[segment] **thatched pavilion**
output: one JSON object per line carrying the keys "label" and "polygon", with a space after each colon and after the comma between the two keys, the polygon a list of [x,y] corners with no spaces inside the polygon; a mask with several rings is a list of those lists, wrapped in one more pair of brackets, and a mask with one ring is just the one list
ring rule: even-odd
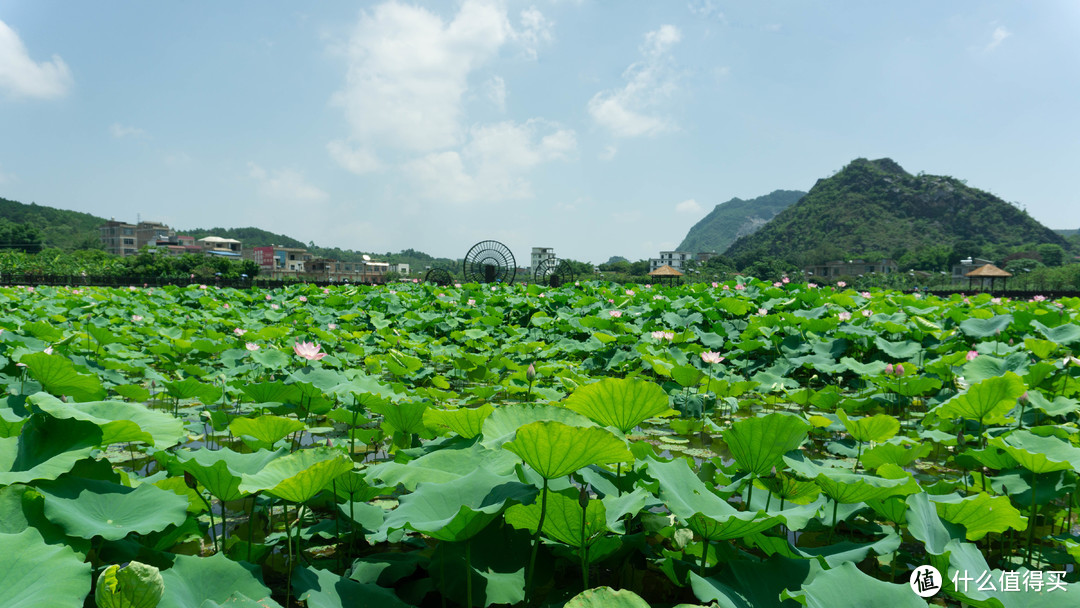
{"label": "thatched pavilion", "polygon": [[658,278],[662,285],[664,279],[668,279],[670,284],[675,285],[684,274],[669,265],[664,265],[648,273],[650,277]]}
{"label": "thatched pavilion", "polygon": [[969,279],[969,288],[972,286],[974,278],[979,278],[981,281],[980,285],[984,287],[986,278],[990,278],[990,290],[994,290],[996,279],[1002,278],[1002,290],[1005,289],[1007,278],[1014,275],[992,264],[985,264],[965,274]]}

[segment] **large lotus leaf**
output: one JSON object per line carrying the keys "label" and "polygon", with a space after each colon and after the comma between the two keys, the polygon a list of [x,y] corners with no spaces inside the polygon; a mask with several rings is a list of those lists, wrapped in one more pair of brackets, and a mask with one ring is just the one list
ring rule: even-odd
{"label": "large lotus leaf", "polygon": [[272,447],[274,443],[297,431],[304,429],[306,425],[301,421],[278,416],[265,415],[254,418],[234,418],[229,425],[230,432],[239,437],[247,436],[254,438],[258,447]]}
{"label": "large lotus leaf", "polygon": [[498,407],[483,423],[483,443],[489,447],[496,448],[513,439],[518,428],[530,423],[543,420],[552,420],[561,422],[568,425],[586,427],[595,426],[594,422],[587,417],[564,407],[549,405],[514,404]]}
{"label": "large lotus leaf", "polygon": [[387,531],[407,527],[437,539],[452,542],[462,541],[473,537],[498,516],[509,502],[531,501],[536,494],[536,488],[530,484],[523,484],[511,476],[497,475],[481,468],[455,480],[442,483],[423,483],[418,485],[415,491],[402,497],[398,507],[386,517],[383,526]]}
{"label": "large lotus leaf", "polygon": [[1030,390],[1028,392],[1030,407],[1039,409],[1051,416],[1064,416],[1075,412],[1080,411],[1080,401],[1062,396],[1056,396],[1052,401],[1046,398],[1040,391]]}
{"label": "large lotus leaf", "polygon": [[377,377],[365,375],[357,370],[351,370],[345,374],[351,377],[348,381],[330,388],[327,392],[341,396],[343,401],[348,407],[352,407],[352,403],[354,399],[361,405],[365,406],[378,400],[399,401],[404,395],[396,392],[392,386],[378,381]]}
{"label": "large lotus leaf", "polygon": [[251,453],[240,453],[228,448],[213,450],[203,448],[195,451],[181,451],[176,454],[177,463],[182,470],[191,473],[211,494],[225,502],[238,500],[247,494],[238,489],[244,474],[255,474],[273,460],[288,454],[288,450],[284,447],[276,451],[261,450]]}
{"label": "large lotus leaf", "polygon": [[[746,540],[748,544],[758,547],[767,553],[792,558],[814,559],[824,566],[835,567],[844,563],[859,563],[866,559],[870,554],[885,555],[894,553],[901,546],[901,537],[890,527],[875,526],[876,532],[882,534],[881,538],[867,542],[859,542],[843,541],[825,546],[801,548],[790,544],[787,538],[757,534],[749,535]],[[872,527],[868,532],[875,535]]]}
{"label": "large lotus leaf", "polygon": [[133,561],[122,568],[114,564],[104,569],[98,577],[95,593],[95,601],[98,608],[157,608],[164,591],[164,582],[158,568],[137,561]]}
{"label": "large lotus leaf", "polygon": [[981,355],[963,365],[963,377],[970,383],[976,383],[987,379],[1004,375],[1008,372],[1012,372],[1023,375],[1027,373],[1029,368],[1029,356],[1023,352],[1009,354],[1003,359],[990,355]]}
{"label": "large lotus leaf", "polygon": [[26,483],[37,480],[52,480],[69,471],[78,461],[88,457],[101,442],[102,432],[98,426],[88,422],[71,419],[56,419],[42,414],[32,415],[23,426],[18,437],[0,438],[0,484]]}
{"label": "large lotus leaf", "polygon": [[514,441],[507,442],[503,447],[518,455],[533,469],[546,479],[562,477],[588,465],[633,462],[635,458],[624,442],[609,431],[598,427],[575,427],[555,421],[538,421],[518,428]]}
{"label": "large lotus leaf", "polygon": [[410,608],[391,590],[372,583],[361,583],[351,579],[339,576],[329,571],[312,568],[299,568],[293,572],[292,585],[298,600],[303,601],[308,608],[340,608],[344,606],[375,606],[389,608]]}
{"label": "large lotus leaf", "polygon": [[967,335],[976,338],[985,338],[999,334],[1004,331],[1013,321],[1012,315],[998,315],[988,319],[972,318],[966,319],[959,324],[960,329]]}
{"label": "large lotus leaf", "polygon": [[28,399],[34,406],[56,418],[70,418],[88,421],[97,425],[103,430],[102,445],[125,442],[145,442],[160,448],[165,448],[177,444],[185,435],[183,421],[167,413],[151,410],[142,404],[116,401],[93,401],[68,404],[47,393],[37,393]]}
{"label": "large lotus leaf", "polygon": [[1042,437],[1027,430],[1017,430],[1005,436],[993,437],[988,445],[999,448],[1011,456],[1023,467],[1035,473],[1045,473],[1062,470],[1080,471],[1080,449],[1063,440],[1053,436]]}
{"label": "large lotus leaf", "polygon": [[58,354],[47,354],[42,352],[23,355],[19,362],[25,364],[31,376],[40,383],[45,390],[57,396],[69,396],[78,401],[90,401],[104,399],[106,392],[97,376],[78,373],[74,368],[73,364],[68,358]]}
{"label": "large lotus leaf", "polygon": [[189,608],[205,606],[205,602],[228,605],[226,601],[236,593],[260,601],[258,605],[268,607],[281,606],[270,599],[270,590],[261,580],[259,567],[231,560],[221,552],[208,557],[178,555],[174,559],[172,567],[161,572],[165,587],[165,594],[157,608]]}
{"label": "large lotus leaf", "polygon": [[721,565],[711,577],[705,579],[693,572],[689,572],[689,581],[695,595],[700,601],[713,602],[721,608],[790,608],[798,605],[792,601],[780,599],[780,593],[786,589],[799,589],[804,581],[821,570],[823,566],[816,560],[790,559],[774,555],[764,561],[736,560]]}
{"label": "large lotus leaf", "polygon": [[811,427],[810,423],[797,415],[775,412],[768,415],[738,420],[721,434],[738,466],[756,476],[762,476],[781,463],[784,454],[799,447],[802,443]]}
{"label": "large lotus leaf", "polygon": [[686,520],[688,527],[700,536],[711,541],[718,541],[736,539],[767,530],[784,521],[782,517],[766,515],[762,512],[751,512],[747,511],[730,514],[717,519],[698,513],[696,513]]}
{"label": "large lotus leaf", "polygon": [[917,342],[912,340],[906,340],[897,342],[889,341],[879,336],[875,338],[875,345],[886,354],[893,359],[908,360],[916,356],[922,349],[921,345]]}
{"label": "large lotus leaf", "polygon": [[863,376],[875,376],[881,374],[888,364],[882,361],[872,361],[864,363],[845,356],[840,359],[840,364],[856,374]]}
{"label": "large lotus leaf", "polygon": [[914,537],[924,543],[927,552],[932,555],[940,555],[944,553],[949,542],[962,537],[963,533],[953,526],[942,521],[937,511],[935,503],[931,502],[929,495],[924,492],[908,495],[905,500],[908,506],[908,510],[906,514],[908,532]]}
{"label": "large lotus leaf", "polygon": [[118,540],[133,532],[144,534],[164,530],[170,525],[181,525],[187,518],[188,499],[146,483],[133,488],[105,481],[70,477],[40,484],[38,490],[44,497],[44,512],[49,519],[63,528],[68,535],[89,539],[99,536],[107,540]]}
{"label": "large lotus leaf", "polygon": [[882,443],[862,452],[862,462],[868,470],[876,469],[885,464],[894,464],[902,467],[906,467],[916,460],[929,454],[933,448],[932,444],[927,442],[911,443],[905,441],[897,443],[891,442]]}
{"label": "large lotus leaf", "polygon": [[370,482],[378,480],[391,487],[401,485],[412,492],[420,482],[441,483],[462,477],[476,468],[484,468],[497,475],[506,475],[512,472],[518,459],[508,451],[499,449],[489,449],[480,444],[475,444],[461,449],[438,449],[406,463],[392,462],[381,463],[368,468],[365,477]]}
{"label": "large lotus leaf", "polygon": [[406,434],[415,434],[423,432],[426,428],[424,424],[424,413],[428,406],[427,402],[419,401],[405,401],[398,403],[384,402],[370,405],[368,410],[381,414],[383,418],[382,425],[388,433],[398,432]]}
{"label": "large lotus leaf", "polygon": [[896,435],[900,428],[899,420],[892,416],[885,414],[850,419],[844,409],[838,409],[836,413],[851,437],[860,442],[883,442]]}
{"label": "large lotus leaf", "polygon": [[704,376],[703,372],[692,365],[686,364],[674,366],[670,372],[672,377],[681,387],[691,387],[697,385]]}
{"label": "large lotus leaf", "polygon": [[973,496],[951,498],[935,498],[934,503],[940,517],[946,521],[964,526],[967,540],[979,540],[990,532],[1001,533],[1010,528],[1021,531],[1027,528],[1027,520],[1011,503],[1010,498],[1003,496],[992,497],[984,492]]}
{"label": "large lotus leaf", "polygon": [[[636,379],[607,378],[577,389],[566,401],[566,407],[588,417],[603,426],[611,426],[626,434],[643,421],[653,417],[671,415],[677,413],[669,407],[668,396],[661,387],[652,382]],[[690,368],[699,374],[697,368]]]}
{"label": "large lotus leaf", "polygon": [[1007,372],[1002,376],[989,378],[970,386],[968,390],[943,403],[932,411],[941,418],[952,418],[957,417],[981,421],[985,424],[1001,424],[1007,420],[1006,414],[1017,404],[1017,400],[1026,390],[1023,380],[1015,373]]}
{"label": "large lotus leaf", "polygon": [[[573,487],[558,492],[549,490],[547,494],[547,504],[542,532],[544,536],[576,548],[582,547],[582,535],[584,523],[584,544],[589,547],[607,530],[607,518],[605,506],[601,500],[589,500],[583,517],[582,508],[579,503],[578,492]],[[537,499],[529,505],[519,504],[509,507],[504,516],[505,521],[513,527],[535,533],[540,520],[541,498]]]}
{"label": "large lotus leaf", "polygon": [[204,383],[193,377],[189,377],[178,381],[166,381],[162,383],[165,387],[168,394],[177,399],[185,399],[198,398],[203,403],[212,403],[221,398],[222,392],[221,388],[214,385]]}
{"label": "large lotus leaf", "polygon": [[296,503],[305,503],[325,488],[329,487],[334,479],[353,470],[353,462],[346,454],[332,448],[318,447],[297,452],[272,460],[256,473],[242,474],[242,480],[239,486],[239,492],[250,493],[264,491],[279,498]]}
{"label": "large lotus leaf", "polygon": [[1033,327],[1049,340],[1059,345],[1068,345],[1080,341],[1080,326],[1071,323],[1067,323],[1054,327],[1048,327],[1037,321],[1031,321],[1031,326]]}
{"label": "large lotus leaf", "polygon": [[[904,496],[921,491],[917,481],[910,476],[894,479],[858,474],[837,469],[822,469],[815,479],[822,489],[823,493],[838,502],[847,504],[877,500],[883,500],[892,496]],[[881,469],[885,469],[893,465],[886,465]]]}
{"label": "large lotus leaf", "polygon": [[5,438],[16,437],[20,433],[22,426],[27,419],[15,413],[11,408],[5,407],[0,407],[0,438]]}
{"label": "large lotus leaf", "polygon": [[887,583],[874,578],[862,572],[850,561],[836,567],[818,573],[811,582],[801,588],[805,593],[806,607],[811,608],[864,608],[868,606],[888,606],[892,608],[926,608],[926,601],[913,593],[909,585]]}
{"label": "large lotus leaf", "polygon": [[286,384],[281,381],[247,384],[241,386],[241,390],[256,403],[294,403],[299,400],[300,393],[296,386],[291,384]]}
{"label": "large lotus leaf", "polygon": [[649,476],[659,481],[659,497],[673,514],[685,520],[697,513],[701,513],[717,519],[739,512],[725,500],[716,494],[691,471],[687,461],[681,458],[668,461],[664,461],[649,457],[646,459]]}
{"label": "large lotus leaf", "polygon": [[494,407],[488,403],[476,408],[463,408],[448,410],[426,409],[423,414],[424,425],[433,429],[447,429],[466,439],[470,439],[480,434],[482,430],[484,421],[493,413]]}
{"label": "large lotus leaf", "polygon": [[0,604],[6,608],[36,608],[44,606],[60,608],[81,608],[91,588],[91,566],[66,545],[47,545],[39,532],[32,527],[17,534],[0,534],[0,596]]}
{"label": "large lotus leaf", "polygon": [[649,604],[638,595],[628,590],[615,590],[609,587],[599,587],[586,590],[573,597],[565,604],[563,608],[650,608]]}

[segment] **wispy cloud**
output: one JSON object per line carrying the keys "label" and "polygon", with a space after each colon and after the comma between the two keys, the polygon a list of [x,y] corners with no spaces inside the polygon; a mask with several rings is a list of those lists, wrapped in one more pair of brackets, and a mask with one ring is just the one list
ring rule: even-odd
{"label": "wispy cloud", "polygon": [[61,97],[67,94],[73,83],[71,72],[61,57],[53,54],[51,61],[35,62],[30,55],[17,33],[4,22],[0,20],[0,91],[6,91],[13,97],[48,99]]}
{"label": "wispy cloud", "polygon": [[328,195],[325,191],[307,182],[301,173],[292,169],[283,169],[268,171],[252,161],[248,163],[249,175],[256,183],[258,191],[261,196],[271,199],[286,201],[303,202],[319,202],[327,199]]}
{"label": "wispy cloud", "polygon": [[618,137],[633,137],[654,135],[672,130],[676,127],[670,119],[653,113],[654,109],[673,94],[677,88],[670,49],[681,40],[681,32],[675,25],[663,25],[659,29],[647,33],[641,49],[642,60],[629,66],[622,76],[627,83],[621,88],[597,92],[588,103],[587,108],[594,121]]}
{"label": "wispy cloud", "polygon": [[1003,26],[996,26],[991,36],[991,40],[984,48],[984,52],[989,52],[995,49],[1002,44],[1005,40],[1013,35],[1012,32]]}
{"label": "wispy cloud", "polygon": [[137,138],[142,138],[148,136],[145,130],[136,127],[123,125],[119,123],[114,123],[109,127],[109,131],[112,137],[119,139],[128,137]]}
{"label": "wispy cloud", "polygon": [[702,213],[703,209],[701,205],[694,199],[689,199],[676,204],[675,209],[677,213],[691,215],[698,215]]}
{"label": "wispy cloud", "polygon": [[694,16],[704,19],[714,19],[720,21],[724,20],[725,16],[718,5],[711,0],[695,0],[686,6]]}

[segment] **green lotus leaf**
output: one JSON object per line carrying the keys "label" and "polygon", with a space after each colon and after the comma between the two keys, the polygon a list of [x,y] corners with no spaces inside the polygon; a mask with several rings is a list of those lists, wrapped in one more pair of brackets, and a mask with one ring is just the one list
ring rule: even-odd
{"label": "green lotus leaf", "polygon": [[836,413],[851,437],[860,442],[883,442],[896,435],[900,428],[899,420],[892,416],[885,414],[850,419],[844,409],[838,409]]}
{"label": "green lotus leaf", "polygon": [[261,580],[260,569],[256,566],[230,560],[221,552],[208,557],[177,555],[174,559],[172,567],[161,572],[166,592],[157,608],[189,608],[207,606],[214,604],[232,606],[228,601],[234,595],[259,600],[258,606],[280,608],[279,604],[270,599],[270,590]]}
{"label": "green lotus leaf", "polygon": [[44,511],[46,516],[65,530],[68,535],[89,539],[99,536],[107,540],[120,540],[132,532],[143,534],[164,530],[171,525],[181,525],[187,518],[188,499],[146,483],[133,488],[106,481],[69,477],[60,480],[40,483],[38,490],[44,497]]}
{"label": "green lotus leaf", "polygon": [[213,450],[203,448],[195,451],[181,451],[176,453],[176,459],[180,469],[192,474],[212,495],[225,502],[238,500],[247,494],[238,489],[244,474],[254,474],[262,470],[269,462],[288,454],[286,447],[275,451],[261,450],[251,453],[239,453],[228,448]]}
{"label": "green lotus leaf", "polygon": [[674,366],[671,371],[671,376],[681,387],[691,387],[697,385],[704,376],[704,373],[698,368],[688,364]]}
{"label": "green lotus leaf", "polygon": [[241,385],[241,390],[256,403],[294,403],[299,400],[299,391],[295,385],[285,383],[281,381],[273,381]]}
{"label": "green lotus leaf", "polygon": [[848,357],[842,357],[839,362],[850,371],[861,376],[876,376],[882,373],[888,364],[883,361],[872,361],[864,363]]}
{"label": "green lotus leaf", "polygon": [[1017,400],[1026,390],[1023,380],[1013,372],[1007,372],[1002,376],[988,378],[970,386],[968,390],[946,401],[932,411],[941,418],[957,417],[980,421],[984,424],[1001,424],[1007,420],[1006,414],[1016,406]]}
{"label": "green lotus leaf", "polygon": [[427,402],[419,401],[404,401],[399,403],[384,402],[370,405],[369,410],[382,415],[382,426],[389,433],[399,432],[406,434],[415,434],[423,432],[426,428],[424,424],[424,413],[428,406]]}
{"label": "green lotus leaf", "polygon": [[64,403],[57,398],[46,393],[38,393],[29,397],[28,401],[41,410],[56,418],[69,418],[88,421],[98,425],[102,430],[103,436],[101,441],[103,445],[125,442],[144,442],[160,448],[166,448],[178,443],[186,436],[183,421],[167,413],[152,410],[141,404],[116,401],[94,401],[71,403]]}
{"label": "green lotus leaf", "polygon": [[889,341],[877,335],[874,342],[877,347],[891,358],[905,361],[914,358],[922,349],[921,345],[917,342],[913,340],[905,340],[897,342]]}
{"label": "green lotus leaf", "polygon": [[1039,391],[1029,390],[1028,394],[1030,402],[1030,407],[1036,408],[1041,410],[1050,416],[1063,416],[1080,411],[1080,401],[1062,396],[1055,396],[1052,401],[1048,399]]}
{"label": "green lotus leaf", "polygon": [[696,513],[686,520],[688,527],[701,537],[711,541],[732,540],[767,530],[783,522],[783,518],[779,516],[770,516],[762,512],[738,511],[717,519],[700,513]]}
{"label": "green lotus leaf", "polygon": [[1037,321],[1031,321],[1031,325],[1048,340],[1059,345],[1068,345],[1080,341],[1080,326],[1067,322],[1061,325],[1054,327],[1048,327]]}
{"label": "green lotus leaf", "polygon": [[31,376],[39,382],[46,391],[58,396],[69,396],[78,401],[90,401],[104,399],[106,392],[97,376],[77,373],[73,364],[68,358],[58,354],[47,354],[42,352],[23,355],[19,361],[25,365]]}
{"label": "green lotus leaf", "polygon": [[462,541],[473,537],[492,521],[512,502],[532,501],[536,494],[536,489],[532,485],[519,482],[512,476],[497,475],[480,467],[460,478],[442,483],[420,483],[415,491],[402,497],[398,506],[385,519],[383,529],[390,530],[407,527],[437,539],[452,542]]}
{"label": "green lotus leaf", "polygon": [[1029,359],[1026,353],[1019,352],[1007,355],[1003,360],[992,355],[981,355],[963,365],[963,375],[969,383],[977,383],[987,379],[1002,376],[1008,372],[1012,372],[1022,375],[1027,374],[1029,367]]}
{"label": "green lotus leaf", "polygon": [[960,322],[959,327],[966,335],[976,338],[985,338],[997,335],[1005,331],[1013,321],[1012,315],[998,315],[988,319],[974,318],[969,318]]}
{"label": "green lotus leaf", "polygon": [[[843,469],[821,469],[815,480],[822,489],[823,493],[839,503],[849,504],[874,500],[883,500],[892,496],[903,496],[921,491],[917,481],[909,475],[895,479],[853,473]],[[886,469],[892,465],[886,465],[881,468]]]}
{"label": "green lotus leaf", "polygon": [[615,590],[609,587],[600,587],[586,590],[573,597],[565,604],[563,608],[650,608],[648,603],[634,592],[627,590]]}
{"label": "green lotus leaf", "polygon": [[176,381],[166,381],[162,383],[165,387],[168,394],[177,399],[188,399],[197,398],[203,403],[212,403],[221,398],[222,392],[221,388],[214,385],[206,384],[193,377],[187,377],[182,380]]}
{"label": "green lotus leaf", "polygon": [[28,528],[17,534],[0,534],[0,586],[0,604],[6,608],[36,608],[44,606],[60,608],[81,608],[91,588],[91,566],[71,548],[65,545],[48,545],[36,529]]}
{"label": "green lotus leaf", "polygon": [[905,468],[915,461],[928,455],[934,447],[929,443],[917,443],[904,441],[902,442],[888,442],[879,444],[870,449],[866,450],[862,453],[862,462],[868,470],[874,470],[885,464],[893,464]]}
{"label": "green lotus leaf", "polygon": [[101,442],[103,431],[96,425],[85,421],[70,419],[55,419],[43,414],[32,415],[24,425],[18,437],[0,438],[0,484],[26,483],[37,480],[52,480],[71,470],[76,462],[88,457]]}
{"label": "green lotus leaf", "polygon": [[1062,470],[1071,470],[1080,472],[1080,449],[1063,440],[1053,436],[1039,436],[1027,430],[1018,430],[1003,436],[994,437],[989,441],[989,445],[1001,449],[1018,462],[1023,467],[1035,473],[1045,473]]}
{"label": "green lotus leaf", "polygon": [[477,468],[484,468],[498,475],[505,475],[512,472],[518,459],[508,451],[499,449],[489,449],[480,444],[475,444],[462,449],[442,449],[433,451],[407,463],[391,462],[377,464],[367,469],[366,478],[369,482],[378,480],[391,487],[401,485],[412,492],[420,482],[440,483],[459,478]]}
{"label": "green lotus leaf", "polygon": [[786,589],[797,589],[810,577],[823,569],[821,563],[815,559],[787,559],[776,554],[763,561],[732,560],[728,567],[720,570],[708,578],[702,577],[693,572],[689,572],[689,582],[696,597],[703,602],[715,602],[714,606],[725,608],[792,608],[793,602],[780,600],[780,593]]}
{"label": "green lotus leaf", "polygon": [[18,436],[24,423],[26,422],[26,418],[21,417],[11,409],[6,407],[0,407],[0,438],[9,438]]}
{"label": "green lotus leaf", "polygon": [[646,461],[649,476],[660,482],[658,496],[667,506],[671,513],[685,520],[697,513],[701,513],[718,519],[738,512],[735,508],[715,493],[691,471],[687,461],[681,458],[668,461],[664,461],[649,457]]}
{"label": "green lotus leaf", "polygon": [[135,384],[113,386],[111,390],[115,392],[126,400],[136,402],[144,402],[150,399],[150,393],[148,389],[141,385]]}
{"label": "green lotus leaf", "polygon": [[462,408],[450,410],[444,410],[428,409],[424,411],[423,416],[424,423],[427,427],[435,429],[444,428],[449,430],[466,439],[470,439],[480,434],[485,420],[494,411],[494,407],[488,403],[476,408]]}
{"label": "green lotus leaf", "polygon": [[[582,534],[584,522],[584,542],[586,546],[592,545],[608,530],[606,508],[602,501],[593,499],[588,501],[583,520],[583,514],[577,490],[572,487],[561,491],[548,490],[546,510],[542,533],[544,536],[575,548],[582,547]],[[519,504],[511,506],[504,515],[505,521],[513,527],[535,533],[540,520],[541,501],[538,497],[532,504]]]}
{"label": "green lotus leaf", "polygon": [[780,465],[784,454],[799,447],[806,437],[811,425],[801,417],[787,413],[775,412],[768,415],[738,420],[721,434],[727,444],[732,456],[741,469],[751,472],[754,476],[761,476],[771,471],[773,467]]}
{"label": "green lotus leaf", "polygon": [[916,595],[907,584],[894,584],[881,581],[862,572],[850,561],[835,567],[818,573],[809,584],[803,586],[807,608],[864,608],[868,606],[888,606],[892,608],[925,608],[927,604],[925,600]]}
{"label": "green lotus leaf", "polygon": [[411,605],[404,602],[391,590],[372,583],[361,583],[349,578],[339,576],[329,571],[312,568],[298,568],[293,572],[292,585],[298,600],[303,601],[308,608],[340,608],[344,606],[374,606],[390,608],[409,608]]}
{"label": "green lotus leaf", "polygon": [[[661,387],[652,382],[636,379],[606,378],[597,382],[580,387],[570,395],[565,404],[567,408],[584,415],[603,426],[610,426],[624,433],[628,433],[643,421],[653,417],[672,415],[677,413],[670,408],[668,397]],[[691,368],[700,378],[701,372],[695,368]]]}
{"label": "green lotus leaf", "polygon": [[609,431],[598,427],[575,427],[555,421],[540,421],[527,424],[518,429],[514,440],[506,443],[503,447],[518,455],[534,470],[547,480],[561,477],[589,465],[634,462],[634,457],[624,442]]}
{"label": "green lotus leaf", "polygon": [[297,431],[304,429],[305,425],[302,421],[278,416],[266,415],[255,418],[234,418],[229,425],[230,432],[241,438],[250,437],[254,439],[254,447],[261,448],[272,448],[276,442]]}
{"label": "green lotus leaf", "polygon": [[518,428],[530,423],[543,420],[552,420],[575,426],[585,427],[596,426],[594,422],[587,417],[564,407],[549,405],[516,404],[499,407],[483,422],[483,443],[489,447],[496,448],[513,439]]}
{"label": "green lotus leaf", "polygon": [[325,488],[329,487],[333,479],[353,470],[353,461],[345,454],[332,448],[318,447],[297,452],[272,460],[256,473],[242,475],[239,491],[249,493],[264,491],[279,498],[296,503],[305,503]]}
{"label": "green lotus leaf", "polygon": [[1019,464],[1015,459],[1006,452],[996,447],[991,446],[984,449],[969,449],[957,455],[955,459],[958,464],[968,469],[977,469],[982,466],[997,470],[1004,470],[1016,468]]}
{"label": "green lotus leaf", "polygon": [[1010,499],[1004,496],[992,497],[984,492],[973,496],[957,497],[953,499],[937,498],[933,501],[940,517],[946,521],[964,526],[967,540],[979,540],[990,532],[1001,533],[1010,528],[1020,531],[1027,528],[1027,517],[1022,516],[1018,510],[1012,506]]}
{"label": "green lotus leaf", "polygon": [[104,569],[98,577],[95,593],[95,600],[98,608],[157,608],[164,591],[164,583],[158,568],[137,561],[133,561],[122,568],[117,565],[111,565]]}

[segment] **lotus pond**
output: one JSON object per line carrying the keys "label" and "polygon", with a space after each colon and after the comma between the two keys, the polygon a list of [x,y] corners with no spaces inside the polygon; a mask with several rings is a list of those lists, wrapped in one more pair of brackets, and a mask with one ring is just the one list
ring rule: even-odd
{"label": "lotus pond", "polygon": [[[556,289],[516,286],[295,287],[274,291],[185,288],[6,288],[0,298],[0,606],[198,607],[233,606],[753,606],[1080,606],[1078,504],[1080,388],[1080,300],[1009,301],[982,295],[947,299],[888,291],[869,292],[749,280],[668,288],[588,283]],[[925,565],[941,572],[940,586],[922,599],[908,581]]]}

